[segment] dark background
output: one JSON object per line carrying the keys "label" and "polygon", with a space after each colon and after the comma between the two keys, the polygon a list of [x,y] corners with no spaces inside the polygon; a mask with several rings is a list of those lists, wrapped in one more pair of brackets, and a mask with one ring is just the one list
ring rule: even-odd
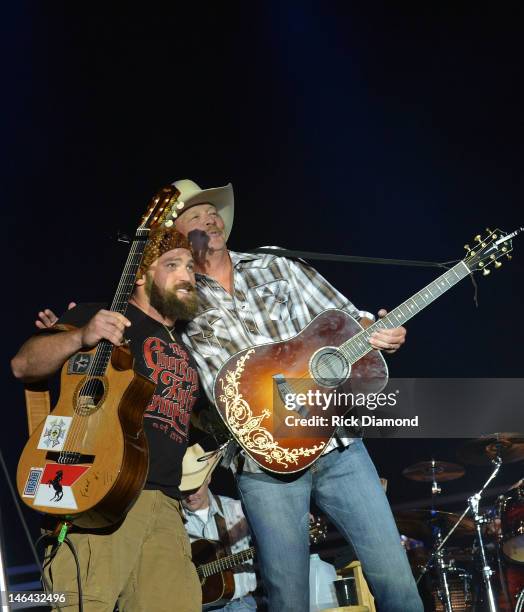
{"label": "dark background", "polygon": [[[3,234],[7,241],[3,280],[5,374],[2,447],[12,478],[27,434],[22,386],[12,379],[7,361],[32,331],[36,312],[45,305],[61,312],[69,301],[105,301],[113,292],[127,253],[114,239],[117,230],[132,232],[148,200],[159,187],[179,178],[191,178],[206,188],[233,182],[236,196],[235,223],[229,246],[241,250],[265,244],[345,254],[440,261],[462,258],[463,245],[488,226],[512,230],[523,224],[523,13],[516,2],[486,8],[474,3],[430,3],[417,7],[400,3],[269,2],[171,3],[169,10],[154,4],[133,9],[123,2],[118,9],[23,1],[4,9],[0,27],[3,63]],[[479,306],[475,308],[473,286],[467,279],[409,324],[407,345],[388,361],[392,377],[521,377],[521,348],[524,338],[522,315],[524,256],[516,239],[514,260],[486,279],[479,277]],[[317,269],[360,307],[376,312],[380,307],[392,308],[437,276],[437,270],[363,265],[319,264]],[[429,485],[404,480],[400,470],[414,462],[431,459],[454,460],[460,440],[370,440],[369,447],[380,473],[388,478],[391,503],[415,506],[429,494]],[[31,561],[6,486],[2,480],[1,501],[10,564]],[[465,477],[444,487],[446,493],[470,492],[487,476],[488,468],[469,467]],[[521,462],[506,467],[496,485],[510,484],[523,475]],[[215,489],[231,491],[232,479],[219,478]],[[27,512],[34,529],[37,516]]]}

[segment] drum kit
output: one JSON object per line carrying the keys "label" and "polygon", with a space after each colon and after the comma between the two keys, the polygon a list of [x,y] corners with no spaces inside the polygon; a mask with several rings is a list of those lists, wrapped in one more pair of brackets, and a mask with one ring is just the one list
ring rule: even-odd
{"label": "drum kit", "polygon": [[524,479],[512,486],[491,506],[481,506],[483,493],[497,475],[503,464],[524,460],[524,433],[498,433],[467,442],[458,452],[459,459],[466,464],[494,467],[482,488],[467,500],[467,506],[461,515],[436,509],[438,496],[442,491],[441,484],[462,477],[466,471],[461,465],[435,460],[421,462],[403,469],[403,475],[410,480],[431,483],[432,509],[402,511],[394,515],[427,611],[450,612],[462,611],[481,612],[524,612]]}

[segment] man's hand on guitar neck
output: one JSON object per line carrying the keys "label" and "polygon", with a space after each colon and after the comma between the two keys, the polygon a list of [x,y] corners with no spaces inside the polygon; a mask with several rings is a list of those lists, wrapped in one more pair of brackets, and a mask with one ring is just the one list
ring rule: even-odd
{"label": "man's hand on guitar neck", "polygon": [[[370,338],[370,343],[372,347],[390,354],[395,352],[404,344],[407,331],[405,327],[398,327],[396,328],[379,330],[373,333]],[[387,315],[387,311],[385,309],[381,309],[378,313],[379,318],[382,318]]]}
{"label": "man's hand on guitar neck", "polygon": [[103,309],[96,313],[96,314],[84,327],[80,328],[81,334],[82,348],[91,348],[95,346],[102,340],[107,340],[116,346],[122,345],[124,338],[124,334],[126,327],[130,327],[131,323],[126,317],[119,313]]}

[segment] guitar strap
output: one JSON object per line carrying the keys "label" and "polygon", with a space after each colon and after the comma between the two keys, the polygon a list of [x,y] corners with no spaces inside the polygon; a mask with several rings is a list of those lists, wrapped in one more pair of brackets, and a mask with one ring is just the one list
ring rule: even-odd
{"label": "guitar strap", "polygon": [[433,262],[414,260],[392,259],[355,256],[311,252],[307,251],[299,251],[269,246],[264,246],[246,251],[247,253],[258,254],[270,254],[283,257],[303,259],[307,260],[326,261],[350,263],[360,263],[417,267],[436,267],[448,269],[458,261],[444,262]]}
{"label": "guitar strap", "polygon": [[219,540],[228,553],[226,554],[231,554],[231,543],[228,531],[226,525],[222,503],[219,496],[214,496],[215,501],[216,500],[220,513],[215,513],[214,517],[218,532]]}

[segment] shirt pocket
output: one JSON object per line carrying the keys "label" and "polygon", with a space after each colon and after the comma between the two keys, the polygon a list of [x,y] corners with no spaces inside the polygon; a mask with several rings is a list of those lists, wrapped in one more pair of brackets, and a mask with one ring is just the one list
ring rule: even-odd
{"label": "shirt pocket", "polygon": [[278,321],[287,321],[290,317],[290,302],[289,297],[290,289],[288,281],[284,280],[275,280],[260,285],[254,288],[258,297],[258,301],[262,303],[271,320]]}
{"label": "shirt pocket", "polygon": [[212,308],[199,313],[196,318],[192,320],[186,332],[191,344],[192,348],[205,357],[216,356],[228,348],[231,342],[231,335],[229,331],[223,315],[219,309]]}

